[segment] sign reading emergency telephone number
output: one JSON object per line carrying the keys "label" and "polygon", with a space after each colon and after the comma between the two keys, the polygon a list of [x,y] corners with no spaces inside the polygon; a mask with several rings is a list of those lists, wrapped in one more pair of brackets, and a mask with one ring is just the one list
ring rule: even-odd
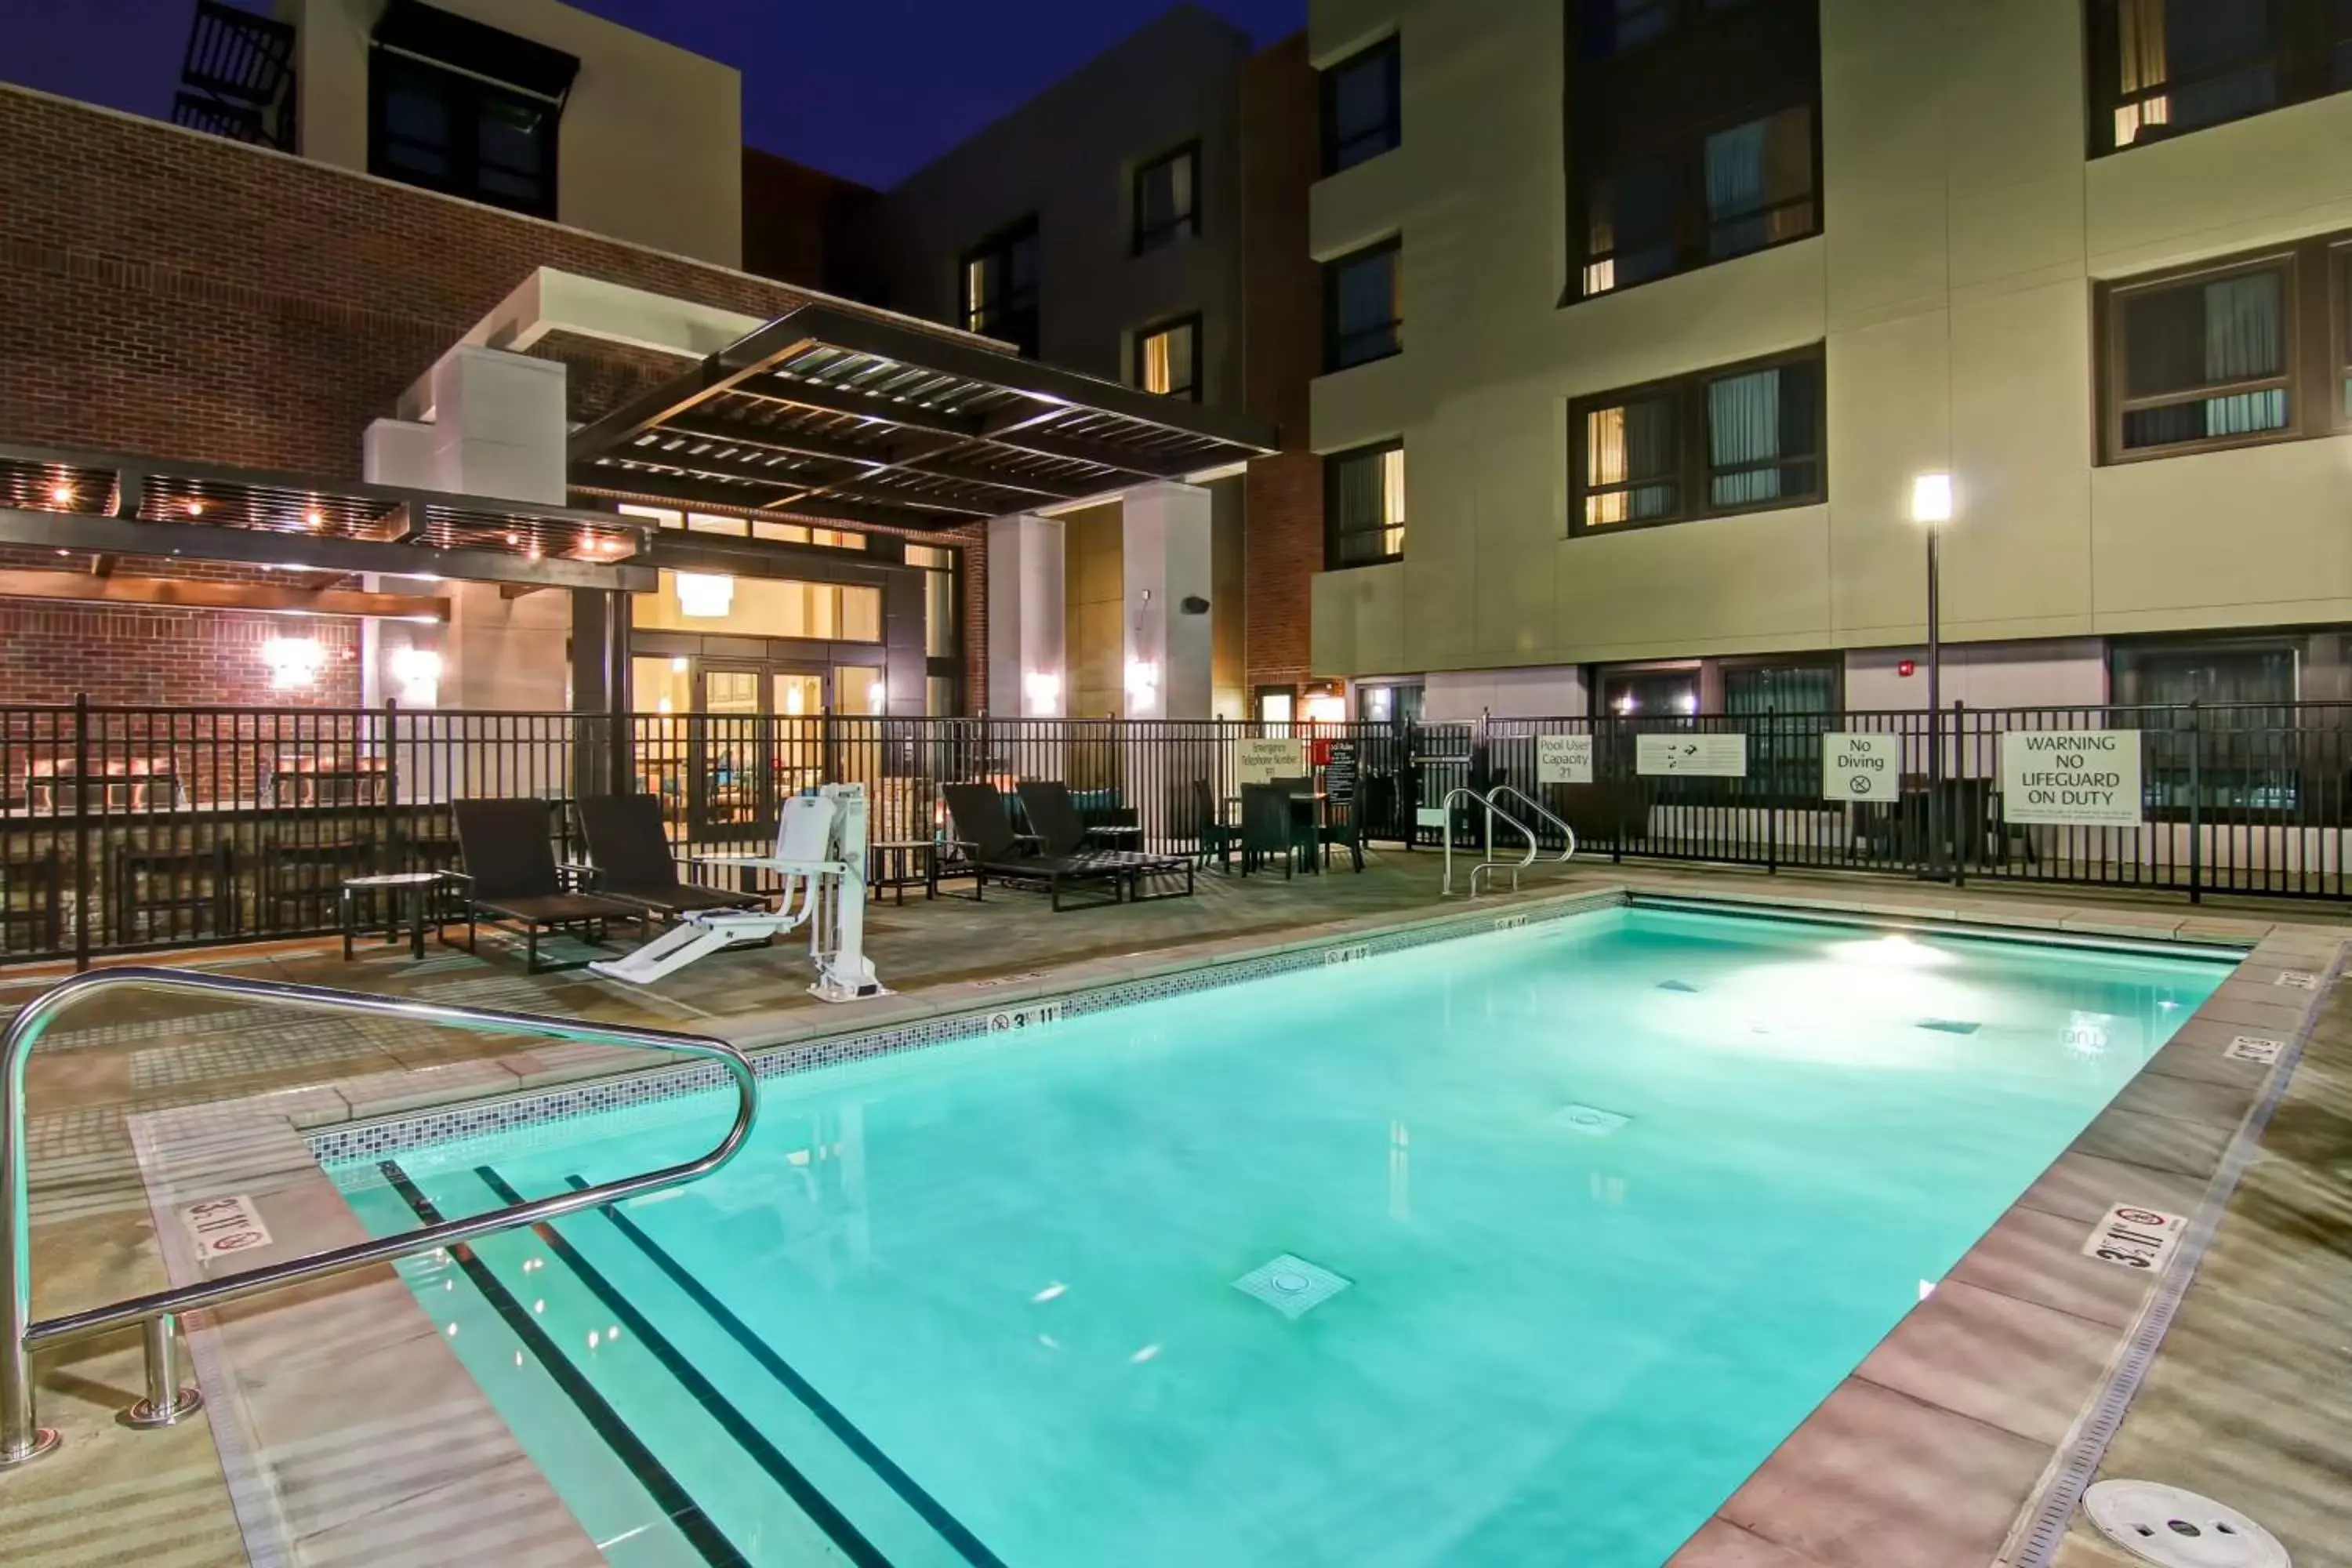
{"label": "sign reading emergency telephone number", "polygon": [[1295,739],[1244,739],[1237,742],[1238,780],[1242,784],[1268,784],[1278,778],[1304,777],[1308,771],[1302,742]]}
{"label": "sign reading emergency telephone number", "polygon": [[2140,736],[2137,731],[2008,731],[2000,739],[2002,816],[2008,823],[2137,826],[2143,818]]}

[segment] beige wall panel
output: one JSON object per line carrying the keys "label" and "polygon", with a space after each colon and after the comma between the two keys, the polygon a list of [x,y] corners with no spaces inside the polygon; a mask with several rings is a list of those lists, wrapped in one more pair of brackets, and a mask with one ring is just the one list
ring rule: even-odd
{"label": "beige wall panel", "polygon": [[1828,458],[1834,579],[1832,590],[1834,623],[1841,643],[1891,635],[1915,635],[1925,623],[1924,542],[1908,516],[1912,482],[1917,473],[1951,467],[1948,316],[1935,310],[1832,335],[1828,360]]}
{"label": "beige wall panel", "polygon": [[2342,152],[2352,145],[2352,94],[2337,94],[2093,161],[2087,170],[2087,237],[2092,271],[2101,277],[2125,275],[2352,226],[2352,170]]}
{"label": "beige wall panel", "polygon": [[1817,646],[1827,639],[1831,611],[1826,590],[1830,532],[1828,508],[1815,507],[1725,518],[1696,523],[1565,540],[1557,545],[1560,660],[1612,659],[1701,652],[1758,637],[1779,647]]}
{"label": "beige wall panel", "polygon": [[2097,629],[2110,631],[2182,625],[2181,613],[2198,612],[2218,626],[2342,618],[2352,613],[2352,437],[2273,445],[2107,467],[2092,472],[2093,563]]}
{"label": "beige wall panel", "polygon": [[1347,676],[1404,669],[1405,568],[1400,563],[1319,574],[1313,579],[1311,659],[1318,676]]}

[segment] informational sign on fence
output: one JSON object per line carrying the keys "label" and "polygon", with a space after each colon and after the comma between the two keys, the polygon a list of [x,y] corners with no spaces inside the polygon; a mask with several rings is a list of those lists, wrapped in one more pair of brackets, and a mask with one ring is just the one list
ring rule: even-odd
{"label": "informational sign on fence", "polygon": [[2138,731],[2007,731],[2002,735],[2000,751],[2002,816],[2007,823],[2137,826],[2143,820],[2141,752]]}
{"label": "informational sign on fence", "polygon": [[1359,766],[1359,747],[1355,741],[1334,740],[1324,743],[1326,753],[1323,763],[1323,786],[1331,803],[1353,802],[1357,791]]}
{"label": "informational sign on fence", "polygon": [[1894,802],[1900,796],[1901,737],[1893,733],[1828,732],[1822,735],[1822,794],[1825,800],[1845,802]]}
{"label": "informational sign on fence", "polygon": [[1743,731],[1714,733],[1642,734],[1636,737],[1636,772],[1641,775],[1746,777],[1748,771],[1747,734]]}
{"label": "informational sign on fence", "polygon": [[1304,777],[1307,773],[1303,742],[1296,739],[1244,739],[1238,742],[1238,779],[1242,784],[1268,784],[1278,778]]}
{"label": "informational sign on fence", "polygon": [[1537,761],[1536,781],[1540,784],[1581,784],[1593,783],[1593,737],[1588,734],[1550,734],[1535,736]]}

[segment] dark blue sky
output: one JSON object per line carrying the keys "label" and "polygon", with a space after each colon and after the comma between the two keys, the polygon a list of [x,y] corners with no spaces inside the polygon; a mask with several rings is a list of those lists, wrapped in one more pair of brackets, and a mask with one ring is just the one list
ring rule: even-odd
{"label": "dark blue sky", "polygon": [[[888,184],[1003,113],[1165,10],[1172,0],[572,0],[584,9],[732,65],[742,72],[745,137],[751,143],[869,184]],[[194,0],[0,0],[0,78],[143,114],[167,114],[186,40]],[[1244,29],[1263,47],[1304,26],[1307,0],[1198,0]]]}

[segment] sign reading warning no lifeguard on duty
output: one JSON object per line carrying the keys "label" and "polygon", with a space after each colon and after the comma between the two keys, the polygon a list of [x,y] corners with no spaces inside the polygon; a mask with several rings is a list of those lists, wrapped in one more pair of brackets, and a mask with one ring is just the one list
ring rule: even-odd
{"label": "sign reading warning no lifeguard on duty", "polygon": [[2143,808],[2140,737],[2137,731],[2010,731],[2003,734],[2000,747],[2002,816],[2008,823],[2136,826],[2141,824]]}

